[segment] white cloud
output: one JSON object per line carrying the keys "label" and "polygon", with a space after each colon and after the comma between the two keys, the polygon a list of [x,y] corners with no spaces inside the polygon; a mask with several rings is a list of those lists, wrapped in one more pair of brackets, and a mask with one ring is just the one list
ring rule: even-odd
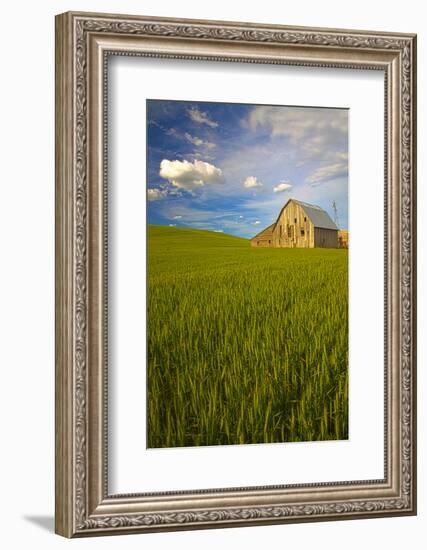
{"label": "white cloud", "polygon": [[168,193],[166,189],[150,188],[147,191],[147,197],[149,202],[154,201],[161,200],[165,198],[166,198]]}
{"label": "white cloud", "polygon": [[253,108],[244,124],[255,132],[259,126],[268,130],[272,139],[282,137],[288,140],[289,151],[294,154],[294,162],[300,166],[313,159],[327,159],[332,163],[334,155],[345,155],[348,147],[348,113],[346,109],[299,108],[263,106]]}
{"label": "white cloud", "polygon": [[214,128],[218,127],[218,123],[210,119],[207,113],[203,112],[198,109],[194,107],[187,110],[188,113],[190,117],[193,121],[201,124],[205,124],[212,128]]}
{"label": "white cloud", "polygon": [[261,222],[258,220],[257,220],[252,224],[257,225],[259,225]]}
{"label": "white cloud", "polygon": [[348,166],[347,162],[341,162],[333,164],[330,165],[322,166],[316,169],[307,177],[305,181],[312,185],[320,184],[328,181],[342,177],[346,177],[348,174]]}
{"label": "white cloud", "polygon": [[185,133],[185,138],[193,144],[197,146],[199,146],[203,144],[204,143],[203,140],[197,137],[190,136],[192,135],[188,133]]}
{"label": "white cloud", "polygon": [[173,219],[175,220],[182,219],[182,215],[177,215],[173,216]]}
{"label": "white cloud", "polygon": [[254,176],[248,176],[243,183],[243,186],[246,188],[259,188],[263,186],[263,184]]}
{"label": "white cloud", "polygon": [[217,229],[215,230],[214,231],[214,232],[219,233],[224,233],[224,230],[222,229]]}
{"label": "white cloud", "polygon": [[213,165],[196,159],[193,162],[176,160],[171,161],[164,158],[160,164],[160,170],[159,174],[162,178],[167,179],[170,183],[176,187],[191,191],[196,188],[209,184],[224,183],[224,178],[221,170]]}
{"label": "white cloud", "polygon": [[348,127],[348,119],[347,110],[341,109],[303,108],[279,108],[271,106],[260,106],[254,108],[249,115],[248,123],[250,128],[255,129],[259,125],[266,125],[270,127],[272,136],[277,136],[282,135],[290,137],[293,142],[298,141],[319,131],[323,133],[326,131],[334,130],[341,133],[347,133]]}
{"label": "white cloud", "polygon": [[240,214],[239,219],[243,219],[243,216],[241,215]]}
{"label": "white cloud", "polygon": [[339,160],[347,162],[348,160],[348,153],[346,152],[337,152],[335,155],[335,157]]}
{"label": "white cloud", "polygon": [[289,190],[292,186],[293,185],[286,181],[285,181],[278,184],[273,188],[273,192],[276,193],[280,193]]}
{"label": "white cloud", "polygon": [[205,141],[202,139],[196,136],[192,136],[191,134],[187,133],[183,134],[187,140],[194,145],[198,147],[204,146],[207,149],[212,149],[216,147],[216,144],[211,142]]}

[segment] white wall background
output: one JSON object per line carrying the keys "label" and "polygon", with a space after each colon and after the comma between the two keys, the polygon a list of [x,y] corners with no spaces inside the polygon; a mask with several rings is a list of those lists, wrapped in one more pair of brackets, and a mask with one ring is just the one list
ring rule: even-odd
{"label": "white wall background", "polygon": [[[54,15],[70,9],[92,11],[304,25],[414,32],[419,34],[419,62],[418,85],[420,99],[425,94],[426,72],[422,3],[416,0],[408,0],[403,4],[389,0],[344,2],[336,0],[304,0],[283,3],[272,0],[257,2],[217,0],[209,3],[195,0],[146,0],[142,2],[102,0],[48,1],[41,3],[16,0],[2,5],[1,48],[2,53],[0,135],[1,164],[0,227],[0,329],[1,339],[0,428],[1,432],[0,489],[1,545],[5,548],[62,548],[69,544],[79,548],[149,548],[153,550],[172,547],[180,549],[252,547],[266,547],[352,549],[381,547],[390,550],[405,547],[417,549],[423,548],[423,535],[427,530],[426,503],[426,477],[424,472],[426,435],[425,422],[427,411],[422,397],[426,389],[426,378],[423,367],[426,358],[425,331],[427,302],[422,282],[426,275],[425,226],[422,214],[427,207],[424,185],[425,169],[422,157],[419,161],[419,377],[419,513],[417,517],[172,533],[66,541],[53,534],[54,487],[54,90]],[[426,111],[420,100],[419,110],[419,152],[425,149]]]}

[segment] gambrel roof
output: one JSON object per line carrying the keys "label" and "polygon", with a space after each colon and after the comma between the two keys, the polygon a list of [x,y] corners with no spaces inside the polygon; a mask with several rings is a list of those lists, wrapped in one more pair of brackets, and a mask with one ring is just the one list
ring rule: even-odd
{"label": "gambrel roof", "polygon": [[313,224],[315,228],[316,227],[325,229],[338,230],[338,228],[335,224],[330,217],[327,212],[317,205],[313,205],[306,203],[293,199],[289,199],[285,205],[281,210],[277,219],[274,225],[276,225],[283,211],[291,201],[301,206],[307,216]]}

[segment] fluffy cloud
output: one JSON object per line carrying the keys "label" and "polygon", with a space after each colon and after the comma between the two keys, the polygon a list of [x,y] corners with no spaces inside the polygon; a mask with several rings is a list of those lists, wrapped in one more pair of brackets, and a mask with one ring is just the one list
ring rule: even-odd
{"label": "fluffy cloud", "polygon": [[182,215],[177,215],[173,216],[173,219],[175,220],[182,219]]}
{"label": "fluffy cloud", "polygon": [[207,149],[211,149],[216,147],[216,144],[211,142],[205,141],[202,139],[196,136],[192,136],[191,134],[187,133],[183,134],[187,140],[194,145],[198,147],[204,146]]}
{"label": "fluffy cloud", "polygon": [[285,191],[291,188],[292,186],[293,185],[288,182],[285,181],[278,184],[273,188],[273,192],[276,193],[280,193]]}
{"label": "fluffy cloud", "polygon": [[244,187],[247,188],[257,188],[262,187],[263,184],[254,176],[248,176],[243,183]]}
{"label": "fluffy cloud", "polygon": [[147,193],[148,201],[154,201],[161,200],[167,197],[167,190],[163,189],[153,188],[148,188]]}
{"label": "fluffy cloud", "polygon": [[347,177],[348,173],[348,166],[347,162],[340,162],[338,163],[332,164],[320,167],[314,170],[305,180],[308,184],[312,185],[321,184],[327,181],[333,180],[342,177]]}
{"label": "fluffy cloud", "polygon": [[188,113],[190,117],[193,121],[201,124],[205,124],[212,128],[214,128],[218,127],[218,123],[210,119],[207,113],[203,112],[198,109],[194,107],[187,110]]}
{"label": "fluffy cloud", "polygon": [[191,192],[194,189],[209,184],[224,183],[224,178],[221,170],[213,165],[196,159],[193,162],[176,160],[171,161],[164,158],[160,164],[160,170],[159,174],[162,178],[166,179],[173,185],[178,188],[184,189]]}
{"label": "fluffy cloud", "polygon": [[258,220],[257,220],[252,224],[257,225],[259,225],[261,222]]}

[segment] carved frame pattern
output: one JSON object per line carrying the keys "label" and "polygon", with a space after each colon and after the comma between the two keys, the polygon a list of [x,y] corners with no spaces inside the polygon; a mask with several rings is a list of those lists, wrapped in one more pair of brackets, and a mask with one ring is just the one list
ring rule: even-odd
{"label": "carved frame pattern", "polygon": [[[68,13],[57,17],[57,337],[56,411],[57,443],[56,532],[68,537],[101,534],[225,526],[392,515],[414,514],[416,506],[415,437],[415,146],[415,87],[416,41],[413,35],[291,28],[222,22],[165,20],[142,17]],[[400,342],[398,404],[399,416],[399,454],[393,460],[398,462],[398,489],[390,496],[369,496],[332,499],[315,498],[302,502],[240,506],[230,504],[215,507],[215,494],[211,494],[212,502],[206,509],[193,506],[189,509],[169,508],[141,511],[136,504],[138,495],[108,496],[106,488],[105,433],[102,442],[103,447],[93,459],[88,443],[92,440],[91,415],[98,415],[98,423],[106,426],[100,408],[90,406],[92,388],[89,384],[88,370],[92,368],[89,358],[90,337],[88,327],[91,306],[88,259],[92,227],[90,223],[89,163],[92,142],[88,128],[91,119],[89,75],[90,71],[91,39],[103,35],[118,40],[119,47],[103,55],[136,55],[135,51],[120,42],[120,38],[147,38],[184,40],[200,44],[214,41],[217,51],[215,55],[163,52],[160,45],[155,52],[144,52],[137,55],[261,63],[281,63],[328,67],[380,69],[375,53],[387,55],[381,66],[392,85],[386,93],[386,120],[393,115],[400,125],[400,139],[394,145],[398,154],[398,177],[392,183],[399,196],[400,204],[394,238],[398,251],[391,260],[397,262],[400,275],[400,302],[394,305],[399,316],[397,322]],[[232,42],[256,46],[262,44],[297,47],[295,58],[261,55],[230,58],[222,53],[222,45]],[[348,487],[350,492],[355,482],[344,484],[321,484],[313,486],[318,494],[324,486]],[[336,62],[328,56],[328,49],[345,56]],[[397,102],[397,114],[389,102],[391,94]],[[92,486],[92,477],[100,477],[96,491]],[[366,62],[359,52],[367,52],[373,55]],[[123,512],[114,507],[115,501],[124,504]],[[299,54],[305,50],[313,55],[311,59]],[[101,386],[105,381],[105,374],[99,373]],[[98,396],[94,405],[105,403]],[[364,485],[376,485],[372,479]],[[106,83],[97,82],[98,88]]]}

